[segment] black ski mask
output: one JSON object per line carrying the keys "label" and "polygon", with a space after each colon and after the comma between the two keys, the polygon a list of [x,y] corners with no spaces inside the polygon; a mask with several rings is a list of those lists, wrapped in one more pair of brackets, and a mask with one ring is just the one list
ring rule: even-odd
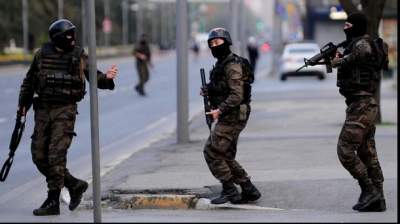
{"label": "black ski mask", "polygon": [[147,44],[147,35],[146,34],[142,34],[141,37],[140,41],[139,41],[141,45],[143,45]]}
{"label": "black ski mask", "polygon": [[[58,39],[54,41],[55,46],[65,51],[66,52],[71,52],[74,47],[75,46],[71,45],[74,40],[75,42],[74,33],[72,29],[71,31],[69,31],[62,36],[58,38]],[[68,35],[71,35],[72,37],[68,39],[66,36]]]}
{"label": "black ski mask", "polygon": [[211,48],[211,52],[214,58],[220,59],[227,55],[231,53],[229,46],[229,44],[225,41],[223,44],[212,47]]}
{"label": "black ski mask", "polygon": [[346,22],[351,23],[353,26],[349,28],[343,30],[346,35],[346,39],[351,42],[351,38],[354,37],[359,37],[365,35],[367,32],[367,17],[361,12],[356,12],[351,14],[350,14],[347,19]]}

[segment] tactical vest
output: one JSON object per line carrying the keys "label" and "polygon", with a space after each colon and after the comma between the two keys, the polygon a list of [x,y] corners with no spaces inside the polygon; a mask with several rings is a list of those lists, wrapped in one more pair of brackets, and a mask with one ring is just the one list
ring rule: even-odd
{"label": "tactical vest", "polygon": [[[225,58],[221,63],[217,63],[210,72],[210,81],[209,86],[207,86],[209,93],[211,104],[215,109],[218,104],[222,103],[226,99],[230,93],[229,87],[226,79],[225,72],[225,67],[229,62],[234,61],[242,65],[242,73],[244,84],[244,100],[239,104],[249,104],[251,100],[251,84],[254,80],[254,74],[251,66],[247,59],[243,58],[243,59],[238,56],[234,54]],[[251,70],[246,73],[246,68]],[[252,73],[252,75],[248,76],[248,73]],[[250,67],[244,67],[248,65]]]}
{"label": "tactical vest", "polygon": [[[378,70],[377,72],[376,64],[373,57],[371,52],[371,56],[369,56],[368,60],[360,65],[356,65],[349,63],[339,68],[337,74],[337,85],[340,89],[339,90],[340,93],[345,96],[350,95],[361,90],[366,91],[370,93],[374,93],[377,87],[377,83],[378,83],[380,79],[380,74]],[[348,45],[342,55],[347,55],[355,49],[355,44],[359,41],[364,38],[369,44],[368,38],[365,36],[357,38]]]}
{"label": "tactical vest", "polygon": [[211,106],[215,109],[221,103],[227,98],[230,93],[229,87],[226,79],[225,74],[224,68],[219,64],[216,64],[210,72],[210,81],[207,85],[208,92]]}
{"label": "tactical vest", "polygon": [[62,103],[73,102],[78,102],[82,100],[85,94],[85,79],[83,75],[80,71],[79,63],[83,52],[83,48],[79,46],[75,45],[74,50],[67,54],[60,54],[56,52],[51,41],[42,45],[42,56],[39,60],[38,66],[39,70],[36,75],[38,82],[36,91],[40,99],[46,102],[58,102]]}

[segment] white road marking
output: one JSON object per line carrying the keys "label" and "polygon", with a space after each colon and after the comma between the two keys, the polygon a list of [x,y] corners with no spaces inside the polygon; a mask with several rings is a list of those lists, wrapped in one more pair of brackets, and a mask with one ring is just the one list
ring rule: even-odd
{"label": "white road marking", "polygon": [[7,118],[0,118],[0,124],[3,123],[5,123],[7,120]]}
{"label": "white road marking", "polygon": [[9,94],[17,92],[17,89],[15,88],[8,88],[4,90],[5,94]]}

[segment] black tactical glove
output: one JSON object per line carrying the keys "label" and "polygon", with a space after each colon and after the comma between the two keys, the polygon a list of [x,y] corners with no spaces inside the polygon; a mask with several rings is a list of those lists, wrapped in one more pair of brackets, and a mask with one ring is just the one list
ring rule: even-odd
{"label": "black tactical glove", "polygon": [[27,94],[21,94],[20,93],[18,106],[20,109],[22,113],[22,108],[26,107],[25,108],[25,113],[27,113],[31,107],[32,106],[33,98],[32,96],[28,96]]}
{"label": "black tactical glove", "polygon": [[203,94],[203,96],[208,96],[209,92],[207,86],[203,87],[205,86],[202,86],[200,87]]}

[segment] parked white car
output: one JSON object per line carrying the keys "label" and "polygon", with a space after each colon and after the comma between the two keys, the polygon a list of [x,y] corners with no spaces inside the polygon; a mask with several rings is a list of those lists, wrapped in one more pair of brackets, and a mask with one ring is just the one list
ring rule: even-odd
{"label": "parked white car", "polygon": [[294,71],[296,70],[305,64],[304,58],[309,59],[316,55],[316,54],[320,53],[320,48],[318,44],[314,43],[306,42],[308,43],[294,43],[286,44],[285,46],[279,62],[279,70],[280,78],[282,81],[286,80],[290,76],[316,76],[321,80],[325,78],[326,72],[326,66],[322,65],[308,66],[301,69],[300,71],[296,72]]}

